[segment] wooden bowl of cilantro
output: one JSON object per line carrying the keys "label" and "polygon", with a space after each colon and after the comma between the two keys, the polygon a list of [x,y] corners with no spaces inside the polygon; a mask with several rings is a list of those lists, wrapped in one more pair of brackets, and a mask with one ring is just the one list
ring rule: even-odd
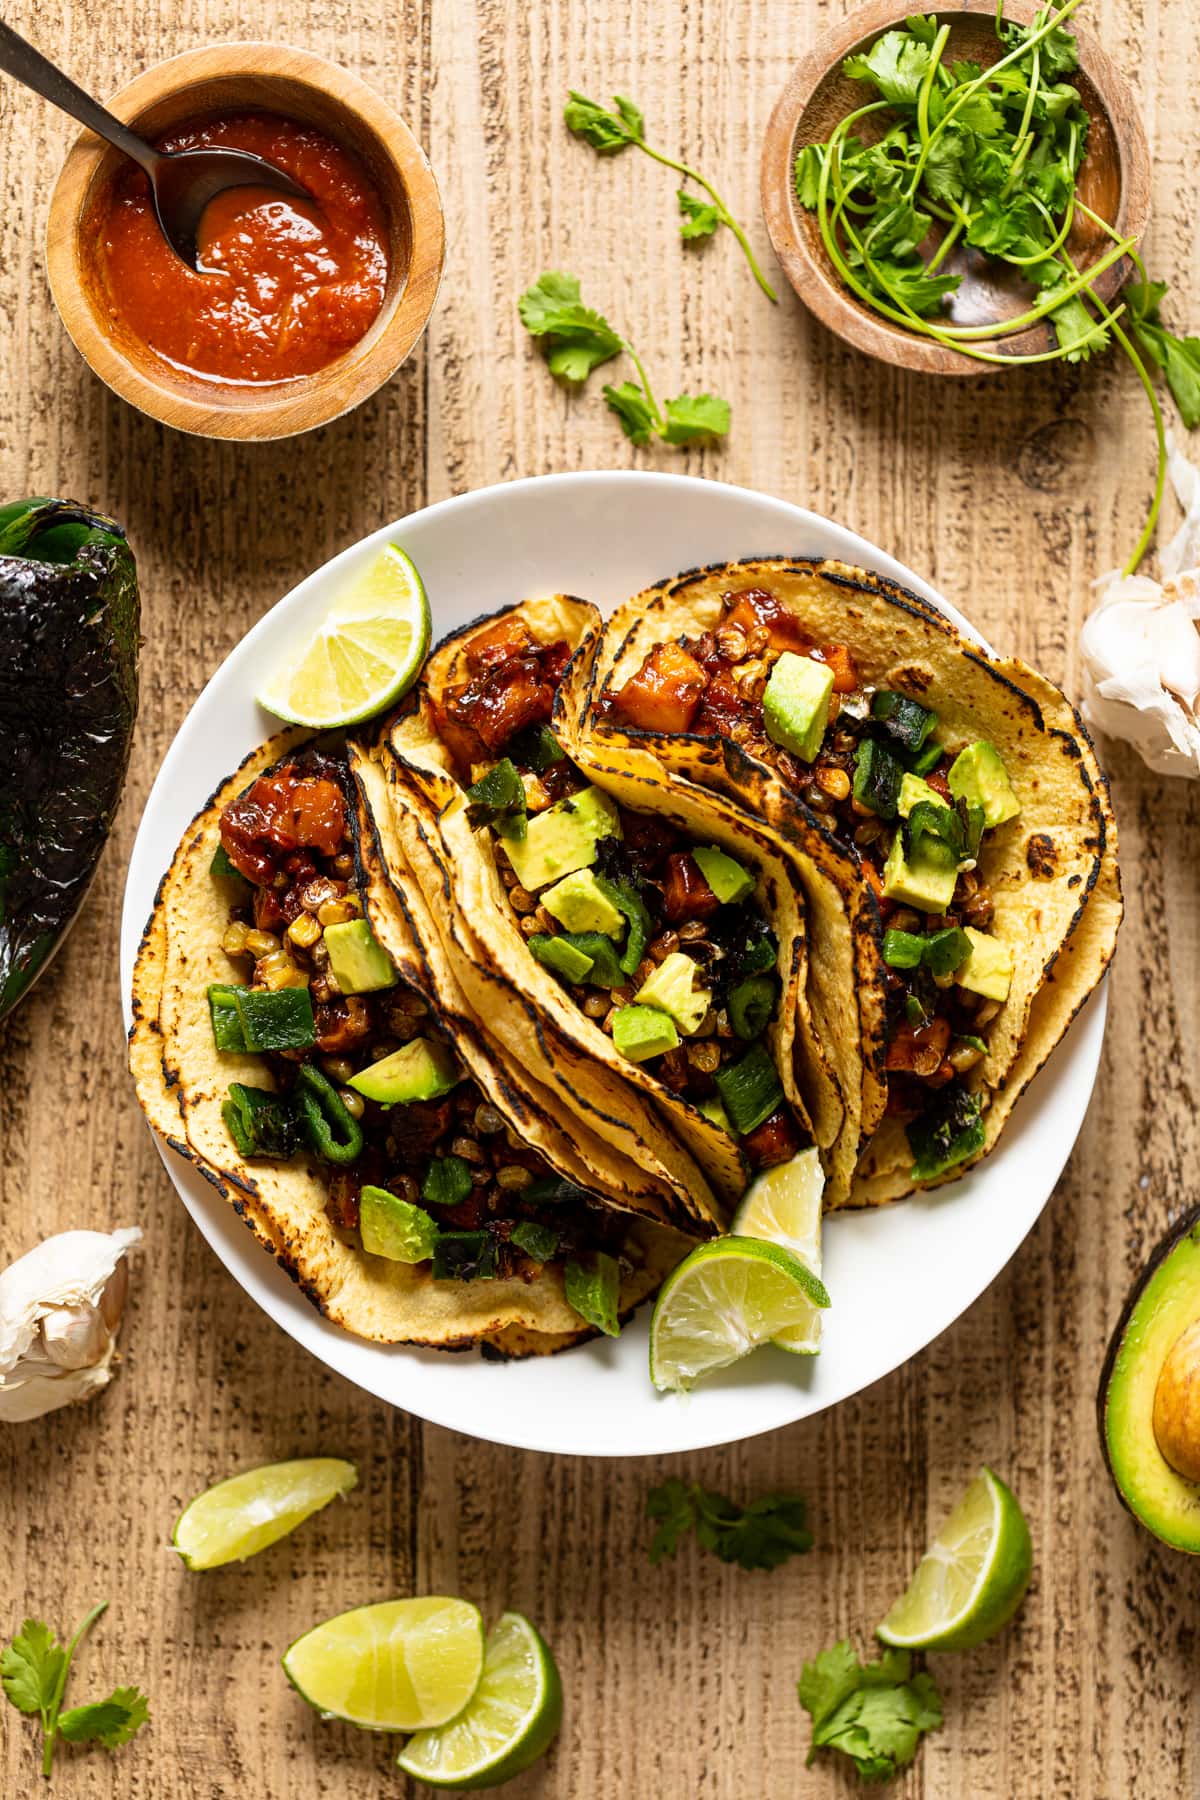
{"label": "wooden bowl of cilantro", "polygon": [[995,0],[964,0],[915,16],[902,0],[871,0],[797,65],[773,113],[762,159],[762,206],[774,248],[794,289],[818,318],[848,343],[894,365],[940,374],[975,374],[1016,362],[1082,359],[1122,334],[1120,292],[1139,267],[1136,250],[1149,216],[1150,155],[1128,85],[1092,37],[1076,28],[1075,15],[1088,0],[1063,0],[1055,7],[1005,0],[999,20]]}

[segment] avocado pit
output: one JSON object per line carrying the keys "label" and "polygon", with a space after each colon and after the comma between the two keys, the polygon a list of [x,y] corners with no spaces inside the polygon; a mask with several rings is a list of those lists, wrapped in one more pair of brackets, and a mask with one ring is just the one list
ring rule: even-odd
{"label": "avocado pit", "polygon": [[1155,1390],[1152,1419],[1155,1438],[1162,1455],[1175,1471],[1190,1481],[1200,1482],[1200,1320],[1196,1320],[1176,1340],[1163,1363]]}

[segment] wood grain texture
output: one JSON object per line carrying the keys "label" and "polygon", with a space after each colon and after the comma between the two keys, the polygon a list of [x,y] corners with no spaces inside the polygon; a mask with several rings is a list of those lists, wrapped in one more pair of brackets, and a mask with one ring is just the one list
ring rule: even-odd
{"label": "wood grain texture", "polygon": [[[561,468],[663,464],[768,490],[831,514],[929,574],[993,639],[1078,689],[1077,636],[1094,577],[1123,558],[1141,528],[1152,472],[1150,416],[1133,380],[1117,365],[1004,374],[953,387],[873,364],[827,335],[784,286],[777,310],[762,299],[728,238],[691,251],[678,244],[671,174],[631,155],[599,163],[558,121],[566,87],[634,93],[660,141],[712,172],[770,259],[755,203],[762,132],[789,69],[845,9],[813,0],[401,0],[201,0],[198,6],[20,0],[7,16],[99,92],[189,44],[263,36],[328,55],[379,87],[429,151],[447,206],[448,278],[424,344],[382,395],[298,445],[233,446],[183,438],[127,410],[84,369],[52,312],[40,248],[50,184],[72,130],[11,86],[0,94],[1,495],[61,491],[109,508],[129,525],[146,598],[143,702],[130,786],[94,892],[58,963],[0,1037],[0,1250],[6,1259],[56,1227],[138,1221],[148,1233],[115,1385],[93,1407],[0,1436],[0,1625],[35,1611],[67,1627],[103,1594],[115,1603],[80,1667],[79,1692],[140,1678],[154,1697],[153,1729],[119,1756],[64,1755],[54,1791],[81,1800],[355,1800],[403,1789],[383,1741],[319,1722],[287,1687],[275,1660],[292,1636],[338,1608],[416,1587],[529,1610],[558,1652],[569,1708],[559,1749],[507,1791],[517,1800],[653,1795],[659,1800],[836,1800],[855,1785],[829,1766],[804,1769],[808,1730],[794,1690],[803,1658],[845,1632],[865,1641],[935,1526],[983,1458],[1012,1479],[1029,1512],[1038,1552],[1035,1587],[1017,1625],[991,1648],[937,1664],[948,1718],[892,1793],[912,1800],[1175,1800],[1200,1791],[1197,1571],[1141,1533],[1119,1509],[1100,1467],[1092,1404],[1103,1347],[1127,1286],[1165,1224],[1198,1197],[1200,1056],[1199,786],[1159,781],[1123,752],[1111,754],[1129,912],[1116,964],[1104,1067],[1084,1133],[1042,1222],[993,1289],[923,1356],[836,1412],[736,1448],[640,1465],[558,1461],[481,1445],[388,1411],[311,1363],[227,1278],[176,1202],[125,1076],[116,966],[122,874],[147,790],[181,718],[221,657],[277,596],[342,545],[426,501],[492,481]],[[542,268],[569,268],[643,352],[663,390],[713,389],[734,402],[730,445],[681,457],[633,450],[597,400],[558,392],[525,342],[513,302]],[[1088,21],[1138,90],[1157,157],[1149,260],[1182,298],[1200,289],[1194,172],[1200,139],[1186,8],[1089,0]],[[361,1491],[243,1571],[188,1578],[164,1547],[174,1513],[204,1483],[253,1462],[316,1450],[357,1458]],[[774,1577],[742,1574],[691,1552],[654,1572],[644,1562],[643,1495],[666,1472],[686,1473],[742,1497],[787,1485],[809,1496],[819,1549]],[[9,1708],[0,1712],[0,1794],[37,1793],[30,1731]]]}

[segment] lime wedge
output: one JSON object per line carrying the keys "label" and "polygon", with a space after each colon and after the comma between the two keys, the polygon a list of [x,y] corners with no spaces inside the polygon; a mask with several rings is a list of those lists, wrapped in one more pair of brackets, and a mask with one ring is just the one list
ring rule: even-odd
{"label": "lime wedge", "polygon": [[825,1288],[791,1250],[748,1237],[728,1236],[699,1246],[667,1277],[656,1303],[650,1327],[650,1376],[659,1390],[685,1390],[704,1374],[730,1365],[779,1334],[808,1326],[811,1308],[829,1306]]}
{"label": "lime wedge", "polygon": [[478,1685],[483,1665],[483,1626],[478,1607],[456,1598],[429,1596],[389,1601],[352,1610],[328,1620],[295,1641],[282,1658],[285,1673],[306,1701],[320,1712],[371,1730],[408,1732],[445,1724],[464,1708]]}
{"label": "lime wedge", "polygon": [[[821,1277],[821,1207],[825,1178],[817,1149],[811,1147],[784,1163],[763,1170],[751,1184],[733,1220],[733,1233],[781,1245],[793,1251],[814,1276]],[[815,1354],[820,1349],[821,1309],[814,1305],[807,1321],[774,1336],[774,1344],[795,1354]]]}
{"label": "lime wedge", "polygon": [[429,604],[419,573],[405,551],[389,544],[356,579],[296,656],[273,674],[257,696],[260,705],[284,720],[320,729],[351,725],[375,715],[396,702],[414,683],[428,650],[431,627]]}
{"label": "lime wedge", "polygon": [[562,1690],[558,1671],[548,1647],[533,1626],[519,1614],[506,1612],[488,1634],[481,1682],[463,1712],[443,1728],[423,1731],[411,1738],[397,1760],[400,1768],[416,1779],[436,1787],[467,1790],[498,1786],[525,1770],[546,1751],[559,1729],[562,1717]]}
{"label": "lime wedge", "polygon": [[312,1458],[277,1463],[245,1471],[207,1489],[189,1504],[176,1523],[171,1542],[190,1570],[200,1571],[249,1558],[286,1536],[312,1514],[357,1486],[356,1466],[336,1458]]}
{"label": "lime wedge", "polygon": [[1028,1526],[1017,1499],[1006,1485],[987,1466],[970,1486],[923,1557],[910,1584],[876,1630],[879,1638],[890,1646],[932,1650],[959,1650],[974,1647],[997,1633],[1014,1615],[1028,1587],[1032,1565],[1032,1546]]}

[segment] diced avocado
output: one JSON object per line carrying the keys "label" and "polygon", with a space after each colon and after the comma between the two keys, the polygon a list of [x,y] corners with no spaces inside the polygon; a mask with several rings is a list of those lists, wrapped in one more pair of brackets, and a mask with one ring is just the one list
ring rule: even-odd
{"label": "diced avocado", "polygon": [[676,951],[667,956],[635,996],[635,1003],[642,1006],[655,1007],[668,1014],[684,1035],[691,1035],[700,1027],[712,1004],[712,992],[697,985],[698,964],[683,952]]}
{"label": "diced avocado", "polygon": [[395,1052],[364,1069],[349,1081],[348,1086],[370,1100],[386,1105],[433,1100],[451,1091],[462,1078],[452,1051],[443,1042],[417,1037]]}
{"label": "diced avocado", "polygon": [[958,756],[951,767],[947,779],[952,795],[982,808],[985,828],[992,829],[1014,817],[1020,812],[1020,805],[999,752],[991,743],[981,740],[968,745]]}
{"label": "diced avocado", "polygon": [[730,1135],[734,1135],[732,1123],[722,1102],[716,1095],[697,1101],[697,1109],[711,1122]]}
{"label": "diced avocado", "polygon": [[940,914],[945,912],[952,902],[957,880],[957,869],[953,864],[947,867],[917,855],[910,862],[905,858],[902,833],[897,831],[883,869],[883,893],[888,899],[929,913]]}
{"label": "diced avocado", "polygon": [[769,676],[763,699],[766,733],[773,742],[806,762],[812,762],[818,753],[828,723],[830,699],[835,678],[831,666],[786,650],[776,661]]}
{"label": "diced avocado", "polygon": [[591,966],[585,979],[589,985],[611,989],[624,985],[625,978],[612,940],[600,932],[562,933],[564,942],[590,960]]}
{"label": "diced avocado", "polygon": [[677,1047],[680,1041],[674,1021],[665,1011],[644,1004],[631,1004],[620,1009],[613,1018],[613,1042],[616,1049],[629,1060],[641,1062]]}
{"label": "diced avocado", "polygon": [[591,868],[578,870],[566,876],[541,896],[541,905],[570,932],[598,931],[615,940],[622,938],[625,927],[625,915],[603,892]]}
{"label": "diced avocado", "polygon": [[343,994],[355,994],[381,990],[394,986],[397,979],[391,959],[375,937],[367,918],[359,918],[325,927],[323,937],[329,956],[330,968]]}
{"label": "diced avocado", "polygon": [[1111,1341],[1100,1381],[1099,1407],[1104,1454],[1121,1501],[1148,1530],[1175,1549],[1200,1555],[1200,1439],[1195,1402],[1197,1357],[1200,1352],[1200,1212],[1192,1210],[1158,1244],[1126,1302]]}
{"label": "diced avocado", "polygon": [[968,926],[963,929],[970,946],[970,952],[966,959],[955,971],[955,982],[970,991],[992,1000],[1005,1001],[1008,997],[1014,966],[1013,954],[1010,947],[995,937]]}
{"label": "diced avocado", "polygon": [[432,1257],[438,1236],[438,1228],[428,1213],[385,1189],[368,1184],[362,1187],[360,1199],[360,1228],[364,1250],[406,1265],[420,1263]]}
{"label": "diced avocado", "polygon": [[505,840],[504,846],[520,884],[532,893],[573,872],[590,866],[595,860],[598,841],[622,834],[616,802],[598,788],[590,786],[558,802],[530,819],[525,840]]}
{"label": "diced avocado", "polygon": [[755,876],[735,859],[715,846],[698,846],[692,851],[693,858],[717,900],[723,904],[738,904],[750,897],[755,887]]}
{"label": "diced avocado", "polygon": [[923,802],[944,806],[948,804],[943,797],[922,778],[906,771],[901,778],[897,809],[901,818],[908,818],[916,804]]}
{"label": "diced avocado", "polygon": [[561,936],[549,934],[537,934],[528,940],[528,948],[536,960],[571,983],[576,984],[583,982],[592,971],[593,959]]}

